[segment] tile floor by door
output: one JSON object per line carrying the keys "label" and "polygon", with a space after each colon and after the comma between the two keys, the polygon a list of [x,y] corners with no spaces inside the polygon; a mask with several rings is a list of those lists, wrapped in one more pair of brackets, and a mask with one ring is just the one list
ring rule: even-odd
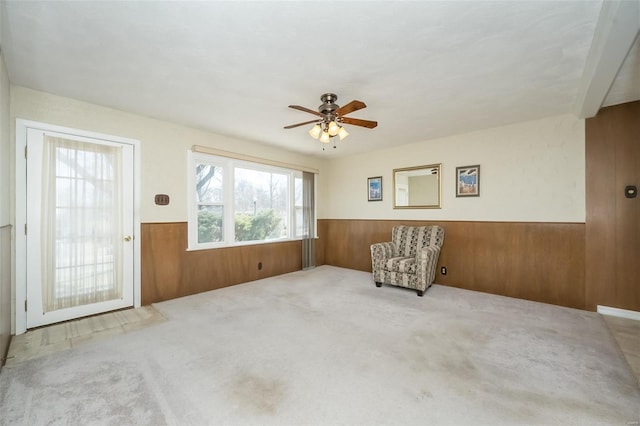
{"label": "tile floor by door", "polygon": [[94,341],[145,327],[166,320],[153,306],[144,306],[136,309],[126,309],[64,322],[31,330],[21,335],[13,336],[7,357],[6,364],[8,366],[45,355],[51,354],[71,348],[87,342]]}
{"label": "tile floor by door", "polygon": [[612,316],[603,315],[605,321],[631,368],[640,382],[640,321]]}

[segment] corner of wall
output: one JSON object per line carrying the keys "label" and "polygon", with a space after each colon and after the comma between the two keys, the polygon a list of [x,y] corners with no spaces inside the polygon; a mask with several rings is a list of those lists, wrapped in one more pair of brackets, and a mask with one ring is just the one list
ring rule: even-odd
{"label": "corner of wall", "polygon": [[[12,216],[11,209],[13,204],[12,197],[12,178],[13,163],[11,159],[13,150],[10,135],[10,84],[3,54],[0,49],[0,357],[4,358],[7,353],[12,333],[14,329],[13,322],[15,308],[13,303],[14,281],[13,272],[14,254],[11,220]],[[0,14],[2,9],[0,4]]]}

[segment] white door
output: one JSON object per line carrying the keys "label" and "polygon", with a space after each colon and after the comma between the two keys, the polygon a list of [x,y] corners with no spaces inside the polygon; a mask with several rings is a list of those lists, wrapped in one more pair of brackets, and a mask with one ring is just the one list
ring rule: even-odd
{"label": "white door", "polygon": [[130,144],[27,128],[27,195],[26,199],[27,305],[27,328],[35,327],[116,309],[133,306],[134,283],[134,148]]}

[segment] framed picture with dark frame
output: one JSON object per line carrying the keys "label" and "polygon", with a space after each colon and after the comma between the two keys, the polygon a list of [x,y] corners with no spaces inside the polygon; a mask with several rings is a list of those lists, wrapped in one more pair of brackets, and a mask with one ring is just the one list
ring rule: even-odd
{"label": "framed picture with dark frame", "polygon": [[377,177],[372,177],[368,178],[368,186],[367,184],[368,192],[368,201],[382,201],[382,175]]}
{"label": "framed picture with dark frame", "polygon": [[456,167],[456,197],[475,197],[480,195],[480,165],[474,165],[472,166],[468,166]]}

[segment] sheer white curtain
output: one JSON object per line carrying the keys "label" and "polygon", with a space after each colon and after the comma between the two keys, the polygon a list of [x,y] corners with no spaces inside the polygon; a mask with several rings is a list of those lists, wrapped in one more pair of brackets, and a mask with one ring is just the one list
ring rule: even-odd
{"label": "sheer white curtain", "polygon": [[44,135],[44,142],[42,184],[42,227],[41,240],[43,312],[47,312],[87,304],[122,298],[122,249],[123,227],[121,208],[122,151],[121,147],[72,140]]}
{"label": "sheer white curtain", "polygon": [[315,217],[315,196],[314,192],[315,182],[315,174],[305,171],[303,174],[303,212],[302,216],[303,222],[303,229],[304,237],[302,241],[302,265],[303,269],[307,269],[315,267],[315,226],[316,222]]}

